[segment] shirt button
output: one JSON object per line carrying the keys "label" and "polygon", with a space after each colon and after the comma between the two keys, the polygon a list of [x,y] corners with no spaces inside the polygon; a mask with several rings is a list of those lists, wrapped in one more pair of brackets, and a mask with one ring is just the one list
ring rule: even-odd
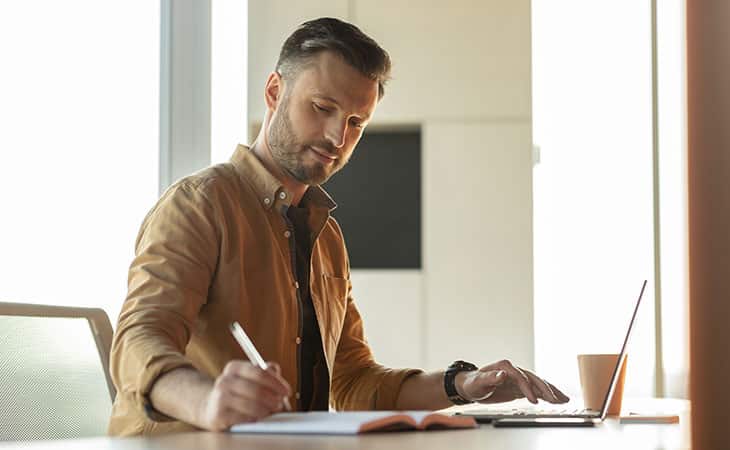
{"label": "shirt button", "polygon": [[296,280],[294,283],[295,288],[298,289],[299,289],[299,284]]}
{"label": "shirt button", "polygon": [[291,236],[291,232],[288,230],[284,232],[284,236],[287,238],[289,238]]}
{"label": "shirt button", "polygon": [[280,199],[284,200],[286,197],[286,193],[282,191],[279,195]]}
{"label": "shirt button", "polygon": [[300,345],[302,341],[300,337],[297,337],[296,340],[296,344],[299,345]]}
{"label": "shirt button", "polygon": [[296,392],[295,395],[295,397],[297,400],[300,399],[300,395],[301,396],[299,392]]}
{"label": "shirt button", "polygon": [[269,205],[271,203],[271,199],[269,198],[264,198],[264,200],[263,200],[266,205]]}

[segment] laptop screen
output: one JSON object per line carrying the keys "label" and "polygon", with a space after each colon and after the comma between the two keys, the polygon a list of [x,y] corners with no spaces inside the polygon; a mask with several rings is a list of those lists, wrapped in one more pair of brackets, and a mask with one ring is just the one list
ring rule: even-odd
{"label": "laptop screen", "polygon": [[617,363],[614,369],[609,387],[601,409],[601,419],[604,420],[607,414],[610,400],[616,388],[621,368],[626,358],[626,352],[628,343],[642,298],[648,281],[644,279],[629,325],[619,356],[617,359]]}

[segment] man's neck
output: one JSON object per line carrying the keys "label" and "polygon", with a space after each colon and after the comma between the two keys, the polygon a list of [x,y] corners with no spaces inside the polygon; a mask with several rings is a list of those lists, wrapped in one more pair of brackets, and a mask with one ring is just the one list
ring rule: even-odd
{"label": "man's neck", "polygon": [[268,146],[261,135],[253,142],[250,148],[259,159],[267,170],[276,178],[281,182],[284,187],[292,196],[292,205],[298,206],[309,186],[296,180],[283,170],[275,161]]}

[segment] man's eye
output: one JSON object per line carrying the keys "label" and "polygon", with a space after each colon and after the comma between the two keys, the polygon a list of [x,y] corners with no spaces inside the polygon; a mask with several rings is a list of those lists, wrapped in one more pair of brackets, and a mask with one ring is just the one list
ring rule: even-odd
{"label": "man's eye", "polygon": [[323,112],[330,112],[330,110],[321,106],[318,104],[315,103],[313,104],[316,109]]}

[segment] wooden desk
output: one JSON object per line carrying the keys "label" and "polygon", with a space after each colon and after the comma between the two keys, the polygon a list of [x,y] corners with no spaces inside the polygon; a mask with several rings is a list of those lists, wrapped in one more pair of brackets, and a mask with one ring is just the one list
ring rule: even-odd
{"label": "wooden desk", "polygon": [[496,429],[489,425],[482,425],[479,429],[418,432],[401,432],[354,436],[248,435],[204,432],[179,434],[148,438],[103,438],[15,443],[0,445],[3,449],[58,450],[63,449],[86,450],[143,450],[254,449],[308,449],[317,450],[334,449],[381,450],[439,450],[444,449],[465,450],[506,449],[512,448],[529,450],[576,449],[690,449],[689,401],[666,399],[653,399],[640,401],[626,401],[624,411],[631,410],[636,404],[644,411],[650,410],[680,414],[680,424],[619,424],[618,419],[610,418],[594,428],[534,428]]}

